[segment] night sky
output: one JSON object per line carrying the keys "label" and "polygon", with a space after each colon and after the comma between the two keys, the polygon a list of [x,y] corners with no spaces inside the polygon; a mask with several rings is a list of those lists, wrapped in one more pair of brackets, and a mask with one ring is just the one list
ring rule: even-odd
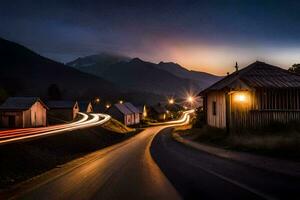
{"label": "night sky", "polygon": [[207,0],[173,1],[169,0],[151,1],[130,1],[122,0],[116,1],[112,0],[108,1],[24,1],[0,1],[0,37],[18,42],[46,56],[62,62],[70,61],[77,57],[103,52],[113,52],[134,57],[139,57],[146,60],[155,62],[164,61],[171,61],[179,63],[189,69],[209,72],[222,75],[229,71],[233,71],[233,67],[236,61],[242,66],[258,60],[267,62],[287,68],[295,63],[300,63],[300,1],[252,0],[221,1]]}

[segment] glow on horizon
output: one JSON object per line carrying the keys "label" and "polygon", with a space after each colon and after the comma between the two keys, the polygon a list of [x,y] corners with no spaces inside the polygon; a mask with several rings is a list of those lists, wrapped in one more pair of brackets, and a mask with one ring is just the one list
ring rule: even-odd
{"label": "glow on horizon", "polygon": [[200,71],[223,76],[228,72],[233,72],[236,61],[239,65],[242,68],[258,60],[264,62],[281,67],[286,69],[296,63],[300,63],[300,48],[276,47],[238,47],[199,45],[200,46],[192,45],[175,45],[171,46],[163,45],[157,53],[152,54],[142,53],[138,55],[140,57],[151,62],[155,62],[157,63],[161,61],[166,62],[175,62],[190,70]]}

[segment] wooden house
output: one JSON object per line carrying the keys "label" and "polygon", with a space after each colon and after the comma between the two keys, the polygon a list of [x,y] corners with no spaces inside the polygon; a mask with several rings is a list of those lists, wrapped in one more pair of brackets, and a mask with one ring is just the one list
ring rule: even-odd
{"label": "wooden house", "polygon": [[300,76],[278,67],[257,61],[243,69],[235,72],[227,76],[206,89],[199,94],[203,97],[203,106],[205,114],[206,122],[208,125],[219,128],[227,128],[227,130],[236,131],[241,130],[244,128],[254,128],[254,129],[266,126],[273,122],[287,123],[291,121],[300,121]]}
{"label": "wooden house", "polygon": [[140,112],[138,108],[133,105],[133,104],[129,102],[125,102],[124,105],[133,113],[134,117],[134,124],[139,124],[140,122]]}
{"label": "wooden house", "polygon": [[115,104],[108,109],[107,112],[110,115],[114,118],[126,125],[131,125],[135,124],[134,113],[125,106],[124,104],[118,103],[119,104]]}
{"label": "wooden house", "polygon": [[51,119],[53,119],[53,121],[72,121],[77,115],[79,111],[79,106],[77,101],[49,101],[46,103],[49,109],[48,114],[49,121]]}
{"label": "wooden house", "polygon": [[80,112],[90,113],[93,112],[93,107],[91,102],[89,101],[82,101],[78,102]]}
{"label": "wooden house", "polygon": [[47,126],[47,114],[48,107],[37,97],[9,97],[0,107],[0,123],[2,127],[11,128],[17,128],[34,127]]}

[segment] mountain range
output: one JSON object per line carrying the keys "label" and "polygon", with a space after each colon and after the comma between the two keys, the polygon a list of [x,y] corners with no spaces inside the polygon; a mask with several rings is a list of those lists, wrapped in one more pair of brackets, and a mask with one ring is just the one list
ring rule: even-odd
{"label": "mountain range", "polygon": [[0,83],[0,87],[4,88],[11,95],[25,95],[23,96],[37,95],[42,97],[46,97],[48,87],[52,84],[56,84],[61,90],[65,98],[74,98],[78,99],[85,98],[90,98],[94,96],[102,96],[113,97],[119,94],[120,92],[117,86],[97,76],[82,72],[58,62],[46,58],[19,44],[0,38]]}
{"label": "mountain range", "polygon": [[102,54],[89,56],[77,59],[66,64],[79,70],[85,72],[98,76],[111,82],[123,88],[128,88],[137,91],[147,92],[162,95],[174,95],[181,96],[188,91],[193,91],[196,93],[222,78],[217,76],[203,72],[190,71],[176,63],[168,62],[161,62],[157,64],[144,61],[138,58],[131,59],[125,56],[103,53]]}

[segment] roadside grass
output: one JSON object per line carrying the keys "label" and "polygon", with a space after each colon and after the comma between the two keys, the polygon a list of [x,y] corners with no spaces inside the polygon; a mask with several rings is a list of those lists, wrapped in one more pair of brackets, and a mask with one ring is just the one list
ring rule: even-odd
{"label": "roadside grass", "polygon": [[[101,126],[77,130],[34,140],[4,145],[0,147],[0,191],[18,183],[27,180],[70,161],[106,147],[122,141],[137,134],[141,130],[130,129],[114,120],[113,120],[102,127]],[[118,127],[121,128],[117,131]]]}
{"label": "roadside grass", "polygon": [[298,124],[291,123],[284,126],[279,126],[272,124],[268,127],[261,130],[247,130],[240,134],[228,134],[225,130],[206,126],[199,128],[194,128],[182,130],[176,130],[179,134],[187,139],[193,140],[197,142],[204,143],[215,146],[227,149],[255,153],[269,156],[300,161],[300,132]]}

